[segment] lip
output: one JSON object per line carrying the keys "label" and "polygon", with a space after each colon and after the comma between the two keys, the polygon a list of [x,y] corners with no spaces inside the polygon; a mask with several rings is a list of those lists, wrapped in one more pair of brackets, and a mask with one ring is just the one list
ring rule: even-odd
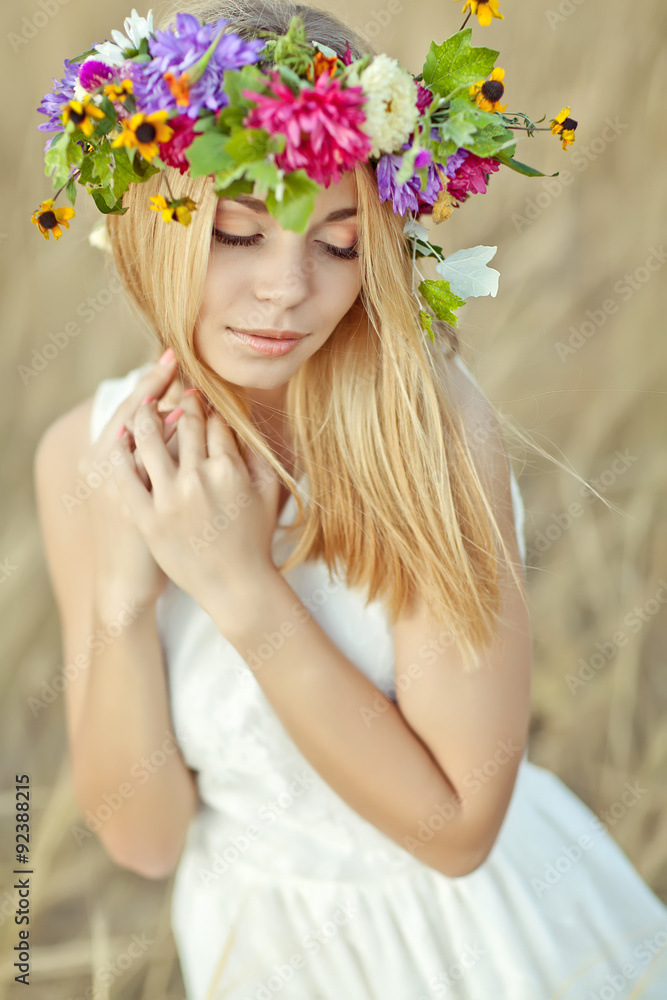
{"label": "lip", "polygon": [[287,353],[297,346],[306,334],[293,335],[293,331],[263,331],[264,336],[244,332],[228,327],[227,329],[240,341],[258,352],[268,356],[281,356]]}

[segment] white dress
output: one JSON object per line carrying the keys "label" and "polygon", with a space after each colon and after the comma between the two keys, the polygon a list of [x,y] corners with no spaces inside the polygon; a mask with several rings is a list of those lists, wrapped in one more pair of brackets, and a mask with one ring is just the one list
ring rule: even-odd
{"label": "white dress", "polygon": [[[522,757],[510,805],[493,849],[481,867],[465,877],[449,878],[422,863],[349,807],[314,770],[287,733],[242,657],[189,595],[170,582],[158,600],[157,617],[165,657],[174,730],[188,766],[197,771],[200,799],[175,876],[172,899],[172,926],[189,1000],[428,1000],[439,997],[466,1000],[667,1000],[667,908],[651,891],[601,821],[556,775]],[[347,657],[393,700],[393,644],[383,604],[365,601],[318,562],[297,566],[285,579]],[[150,364],[98,384],[90,426],[93,441]],[[283,526],[295,518],[296,503],[290,496],[279,520],[274,539],[274,560],[285,557]],[[524,561],[523,504],[514,476],[512,486],[517,531]],[[628,785],[621,797],[628,807],[643,790]]]}

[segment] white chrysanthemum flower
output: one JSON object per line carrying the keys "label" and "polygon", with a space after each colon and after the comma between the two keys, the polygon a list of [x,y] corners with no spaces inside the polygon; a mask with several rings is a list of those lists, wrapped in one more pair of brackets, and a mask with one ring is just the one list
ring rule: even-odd
{"label": "white chrysanthemum flower", "polygon": [[105,252],[112,252],[105,221],[103,219],[100,223],[96,224],[94,228],[90,232],[88,238],[90,245]]}
{"label": "white chrysanthemum flower", "polygon": [[152,8],[146,18],[139,16],[137,12],[133,7],[131,16],[125,19],[124,24],[126,36],[115,29],[111,32],[114,42],[107,41],[93,46],[95,50],[110,66],[122,66],[127,59],[126,50],[139,48],[142,38],[147,38],[154,32]]}
{"label": "white chrysanthemum flower", "polygon": [[359,77],[359,82],[367,97],[363,110],[367,120],[360,127],[373,139],[372,157],[397,151],[410,137],[415,128],[419,113],[417,106],[417,88],[414,80],[399,64],[397,60],[384,54],[377,55]]}

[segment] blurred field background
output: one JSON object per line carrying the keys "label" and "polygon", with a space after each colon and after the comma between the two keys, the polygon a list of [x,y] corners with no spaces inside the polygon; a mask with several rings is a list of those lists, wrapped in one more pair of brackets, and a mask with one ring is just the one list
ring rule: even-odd
{"label": "blurred field background", "polygon": [[[505,168],[491,176],[487,195],[475,195],[442,226],[428,226],[446,253],[479,244],[499,247],[492,264],[502,273],[497,297],[472,299],[460,315],[462,353],[489,396],[566,465],[570,465],[618,507],[616,512],[585,496],[573,476],[529,451],[516,468],[525,502],[535,661],[530,759],[554,771],[599,815],[607,811],[609,829],[653,890],[667,902],[667,613],[667,529],[665,259],[650,254],[666,250],[667,190],[664,180],[665,134],[662,103],[667,85],[667,9],[657,0],[636,4],[590,0],[500,0],[504,18],[483,29],[471,18],[473,44],[499,48],[509,110],[548,120],[569,103],[579,124],[574,145],[566,153],[549,131],[520,139],[515,157],[559,178],[524,178]],[[184,992],[169,926],[170,881],[148,881],[114,866],[94,836],[78,847],[71,828],[82,821],[70,790],[63,697],[35,716],[28,703],[62,667],[59,626],[36,521],[31,462],[40,435],[55,418],[92,394],[101,379],[121,375],[149,358],[150,341],[118,294],[111,294],[104,255],[88,244],[88,231],[101,216],[81,192],[71,227],[57,244],[44,241],[29,217],[53,189],[43,173],[44,117],[34,110],[63,70],[62,62],[121,29],[130,7],[116,0],[97,5],[77,0],[18,0],[0,10],[5,141],[0,145],[3,379],[2,603],[1,754],[0,998],[26,995],[13,981],[17,929],[13,917],[14,774],[28,771],[32,784],[31,998],[182,1000]],[[461,5],[447,0],[403,0],[390,15],[385,0],[322,3],[418,74],[431,39],[441,41],[462,26]],[[72,320],[82,330],[26,385],[18,370]],[[127,959],[131,936],[144,934],[151,943],[138,958]],[[645,789],[633,806],[618,806],[628,781]],[[96,316],[84,321],[76,307],[92,297]]]}

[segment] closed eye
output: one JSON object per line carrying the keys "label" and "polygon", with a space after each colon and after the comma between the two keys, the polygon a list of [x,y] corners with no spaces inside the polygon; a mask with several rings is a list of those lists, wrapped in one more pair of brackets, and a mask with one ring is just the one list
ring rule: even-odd
{"label": "closed eye", "polygon": [[[258,245],[262,238],[261,233],[246,237],[228,234],[214,227],[213,234],[216,241],[224,245],[249,247]],[[343,248],[320,241],[316,241],[324,248],[327,253],[340,259],[349,260],[357,259],[359,255],[356,249],[357,243],[355,242],[350,248]]]}

